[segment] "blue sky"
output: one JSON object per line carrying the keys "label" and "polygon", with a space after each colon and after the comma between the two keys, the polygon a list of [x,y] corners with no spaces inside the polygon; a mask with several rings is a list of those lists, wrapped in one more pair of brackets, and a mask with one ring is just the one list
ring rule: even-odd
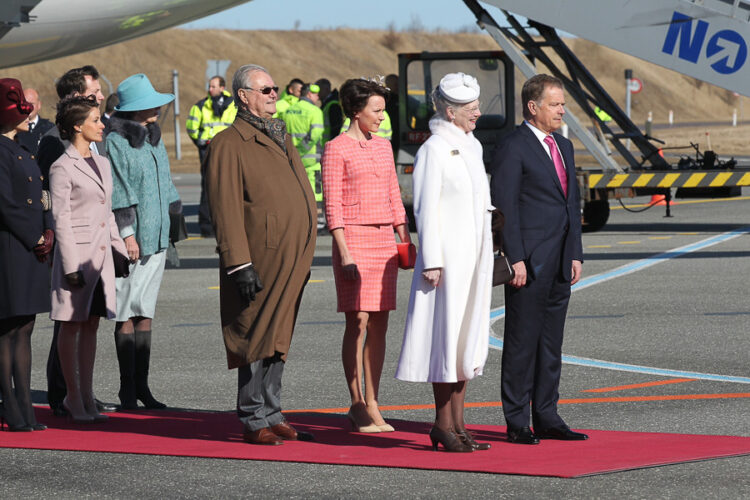
{"label": "blue sky", "polygon": [[[187,28],[212,29],[255,29],[286,30],[297,29],[306,30],[345,27],[360,29],[387,29],[392,25],[397,30],[404,30],[415,27],[421,27],[427,30],[443,29],[452,31],[466,29],[473,29],[476,25],[474,16],[461,0],[380,0],[374,1],[352,0],[255,0],[222,12],[181,26]],[[498,21],[504,20],[497,9],[485,6]]]}

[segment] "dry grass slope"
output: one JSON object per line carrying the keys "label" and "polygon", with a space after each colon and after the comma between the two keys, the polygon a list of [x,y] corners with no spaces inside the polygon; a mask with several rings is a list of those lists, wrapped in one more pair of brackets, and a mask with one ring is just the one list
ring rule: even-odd
{"label": "dry grass slope", "polygon": [[[397,54],[401,52],[491,50],[499,48],[487,34],[467,33],[456,34],[355,30],[343,29],[320,31],[238,31],[218,30],[192,31],[172,29],[116,45],[52,61],[8,69],[1,76],[19,78],[24,84],[39,89],[45,108],[42,115],[53,119],[55,101],[54,80],[69,68],[93,63],[114,87],[127,76],[141,72],[148,75],[159,91],[171,91],[171,71],[176,68],[180,74],[180,112],[184,120],[191,105],[205,95],[204,80],[206,59],[230,59],[232,63],[228,71],[229,76],[242,64],[254,63],[266,66],[280,86],[295,76],[307,81],[326,76],[337,86],[347,78],[397,72]],[[633,98],[633,117],[637,123],[643,123],[648,112],[653,110],[655,122],[666,122],[668,110],[673,109],[677,121],[731,121],[732,108],[739,106],[739,100],[728,92],[581,39],[568,40],[573,50],[618,102],[624,102],[623,70],[630,67],[644,83],[644,91]],[[183,132],[185,160],[174,165],[176,169],[196,170],[197,154]],[[171,119],[166,119],[164,128],[171,131]]]}

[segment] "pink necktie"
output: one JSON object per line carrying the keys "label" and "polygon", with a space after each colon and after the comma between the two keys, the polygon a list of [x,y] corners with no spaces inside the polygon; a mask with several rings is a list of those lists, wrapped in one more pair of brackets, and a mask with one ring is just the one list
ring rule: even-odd
{"label": "pink necktie", "polygon": [[564,164],[561,157],[555,142],[552,136],[549,135],[544,138],[544,142],[549,146],[551,156],[565,196],[567,197],[568,186],[567,183],[567,175]]}

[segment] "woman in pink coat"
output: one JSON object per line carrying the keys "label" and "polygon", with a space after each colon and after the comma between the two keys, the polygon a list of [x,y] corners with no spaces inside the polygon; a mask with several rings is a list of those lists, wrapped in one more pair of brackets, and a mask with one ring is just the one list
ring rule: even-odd
{"label": "woman in pink coat", "polygon": [[[342,346],[342,361],[351,399],[351,406],[348,415],[354,429],[360,432],[390,432],[394,430],[383,418],[378,407],[378,391],[385,353],[389,311],[396,309],[396,287],[398,260],[394,229],[402,242],[410,242],[405,211],[401,199],[390,141],[375,135],[384,117],[386,88],[372,81],[352,78],[342,85],[340,94],[343,111],[351,121],[349,129],[326,144],[321,163],[327,223],[333,237],[333,268],[338,300],[338,312],[345,312],[346,324]],[[362,386],[363,375],[365,390],[363,395]]]}
{"label": "woman in pink coat", "polygon": [[50,184],[55,232],[58,237],[53,260],[51,319],[62,322],[58,340],[58,350],[68,393],[62,404],[77,423],[103,422],[108,418],[97,411],[93,393],[93,373],[96,345],[96,335],[100,316],[111,320],[115,315],[115,269],[113,252],[119,253],[117,260],[127,266],[125,245],[120,237],[111,208],[112,179],[109,161],[90,150],[91,142],[101,142],[103,128],[96,98],[78,97],[64,98],[58,105],[56,121],[61,138],[70,140],[71,144],[50,169]]}

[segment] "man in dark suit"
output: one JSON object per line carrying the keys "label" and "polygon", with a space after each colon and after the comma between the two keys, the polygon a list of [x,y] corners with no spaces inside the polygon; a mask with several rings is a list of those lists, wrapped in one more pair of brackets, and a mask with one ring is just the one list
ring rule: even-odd
{"label": "man in dark suit", "polygon": [[37,91],[32,88],[25,88],[24,93],[25,97],[28,102],[33,105],[33,110],[29,116],[29,132],[18,132],[16,137],[19,144],[23,146],[33,155],[37,155],[38,147],[42,136],[49,130],[55,126],[52,122],[40,116],[39,113],[42,104]]}
{"label": "man in dark suit", "polygon": [[[553,131],[561,128],[565,101],[562,82],[552,76],[540,74],[528,80],[521,91],[525,122],[499,142],[493,159],[491,186],[493,202],[505,215],[503,238],[505,251],[515,271],[515,277],[505,288],[506,317],[502,363],[502,406],[511,443],[538,444],[540,439],[585,440],[588,436],[571,430],[557,413],[558,392],[564,324],[572,285],[580,280],[582,269],[581,217],[572,142]],[[534,431],[529,428],[530,412]]]}

